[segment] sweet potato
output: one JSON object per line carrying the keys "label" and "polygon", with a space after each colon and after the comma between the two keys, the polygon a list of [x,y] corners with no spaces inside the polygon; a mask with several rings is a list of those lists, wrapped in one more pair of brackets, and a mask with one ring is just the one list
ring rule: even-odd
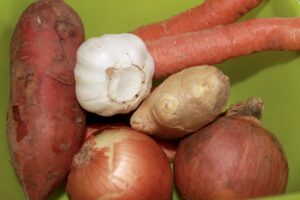
{"label": "sweet potato", "polygon": [[11,86],[7,128],[10,151],[13,165],[22,185],[27,199],[34,200],[46,199],[54,188],[62,182],[68,173],[73,156],[77,152],[82,141],[85,127],[85,116],[75,98],[75,90],[73,74],[73,69],[75,65],[77,49],[84,39],[84,33],[81,20],[74,10],[60,0],[41,0],[31,4],[21,16],[16,26],[11,43]]}

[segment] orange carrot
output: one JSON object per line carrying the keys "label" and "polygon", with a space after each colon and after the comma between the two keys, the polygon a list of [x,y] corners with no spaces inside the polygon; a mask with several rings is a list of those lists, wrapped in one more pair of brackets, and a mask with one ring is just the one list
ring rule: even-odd
{"label": "orange carrot", "polygon": [[143,26],[132,32],[142,38],[145,41],[150,41],[158,39],[163,37],[168,36],[185,33],[186,32],[197,31],[209,28],[218,25],[223,25],[232,23],[239,19],[243,15],[260,4],[264,0],[205,0],[204,3],[196,7],[190,9],[184,12],[165,21],[164,21]]}
{"label": "orange carrot", "polygon": [[220,63],[229,59],[262,51],[273,50],[286,50],[293,51],[300,50],[300,18],[266,18],[262,19],[255,19],[238,23],[216,27],[197,32],[192,32],[174,36],[167,37],[151,42],[145,43],[155,62],[155,78],[161,78],[179,71],[187,67],[206,64],[211,64],[209,65]]}

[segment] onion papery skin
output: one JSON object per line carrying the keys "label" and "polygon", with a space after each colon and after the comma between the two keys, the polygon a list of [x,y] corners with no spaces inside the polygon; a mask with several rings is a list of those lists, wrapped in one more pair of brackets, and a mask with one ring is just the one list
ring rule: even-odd
{"label": "onion papery skin", "polygon": [[174,162],[174,171],[175,183],[183,199],[189,200],[234,199],[242,199],[258,197],[281,194],[285,191],[288,179],[288,163],[282,146],[272,133],[261,126],[260,121],[253,117],[237,116],[221,117],[214,122],[186,138],[181,141],[177,150]]}
{"label": "onion papery skin", "polygon": [[85,142],[79,152],[74,158],[71,171],[69,175],[66,190],[71,200],[119,200],[169,200],[172,198],[173,178],[168,159],[156,142],[148,136],[129,128],[121,127],[122,128],[113,127],[105,130],[99,134],[90,136]]}

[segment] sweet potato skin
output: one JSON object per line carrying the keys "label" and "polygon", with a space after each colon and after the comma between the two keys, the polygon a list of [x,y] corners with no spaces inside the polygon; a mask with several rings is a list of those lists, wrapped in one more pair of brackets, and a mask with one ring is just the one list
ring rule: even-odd
{"label": "sweet potato skin", "polygon": [[25,192],[27,199],[34,200],[46,199],[54,188],[58,186],[65,178],[69,170],[73,156],[78,150],[82,142],[85,128],[85,116],[75,97],[75,85],[73,75],[73,69],[75,65],[77,49],[84,39],[83,25],[78,15],[67,5],[61,0],[41,0],[33,3],[24,11],[17,24],[11,42],[11,69],[10,73],[11,79],[10,99],[8,111],[7,128],[9,147],[13,166]]}

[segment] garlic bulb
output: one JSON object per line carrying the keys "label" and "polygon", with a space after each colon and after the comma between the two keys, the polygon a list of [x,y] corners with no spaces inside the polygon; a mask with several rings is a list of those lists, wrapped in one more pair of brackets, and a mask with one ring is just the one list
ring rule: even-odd
{"label": "garlic bulb", "polygon": [[143,41],[138,37],[129,33],[121,34],[106,34],[100,37],[92,38],[85,41],[79,48],[77,52],[77,62],[75,68],[76,96],[81,106],[88,111],[103,116],[110,116],[122,113],[127,113],[135,109],[145,97],[149,95],[152,84],[152,79],[155,69],[154,62]]}

